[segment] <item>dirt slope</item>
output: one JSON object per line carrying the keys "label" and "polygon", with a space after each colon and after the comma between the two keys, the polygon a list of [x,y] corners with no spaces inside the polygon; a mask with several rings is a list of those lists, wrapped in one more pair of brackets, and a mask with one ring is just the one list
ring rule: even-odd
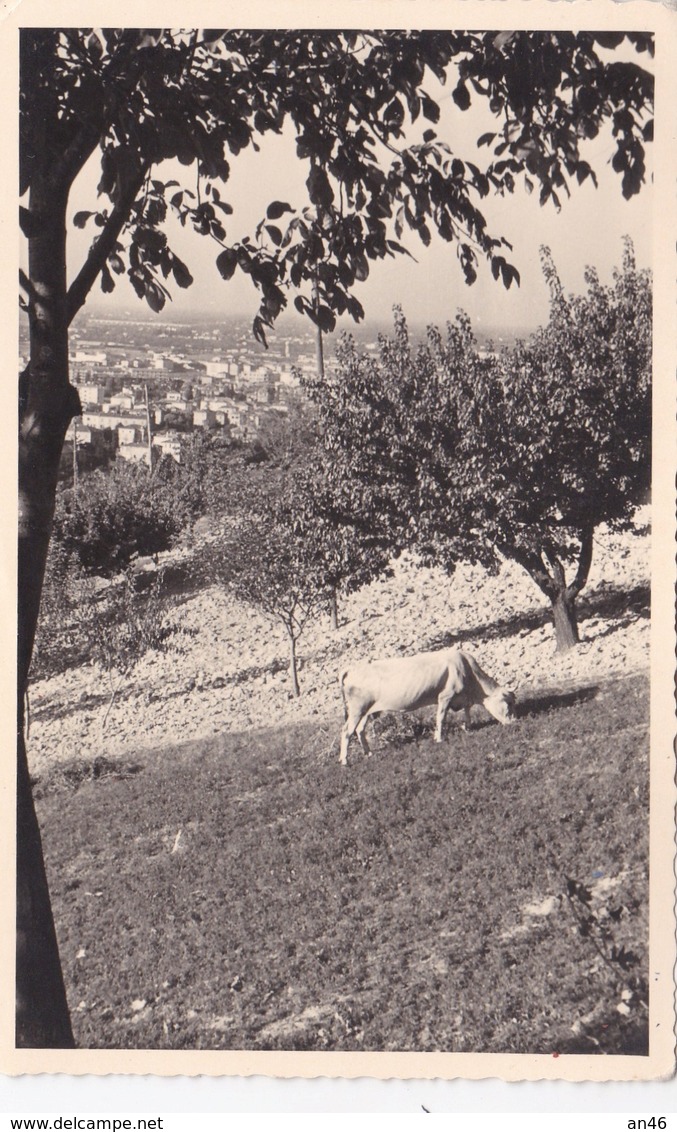
{"label": "dirt slope", "polygon": [[[374,583],[341,603],[339,631],[332,632],[327,619],[310,627],[300,641],[302,698],[291,698],[285,632],[212,587],[177,603],[173,616],[177,629],[171,651],[147,654],[123,686],[103,732],[102,723],[108,699],[107,677],[90,665],[32,685],[29,754],[32,770],[38,773],[56,760],[118,755],[182,740],[312,718],[326,719],[329,732],[343,720],[337,671],[357,658],[411,653],[459,642],[472,651],[491,674],[521,695],[547,687],[569,688],[647,668],[649,651],[648,589],[650,540],[647,534],[612,535],[602,529],[598,534],[589,583],[581,603],[581,646],[560,657],[554,653],[554,632],[541,594],[523,571],[510,562],[493,578],[479,568],[461,567],[451,579],[439,571],[420,568],[411,557],[397,562],[394,578]],[[649,516],[638,515],[638,531]]]}

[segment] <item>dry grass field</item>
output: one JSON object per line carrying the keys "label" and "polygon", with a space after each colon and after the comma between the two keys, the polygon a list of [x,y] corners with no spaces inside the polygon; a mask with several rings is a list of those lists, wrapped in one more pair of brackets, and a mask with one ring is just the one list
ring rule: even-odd
{"label": "dry grass field", "polygon": [[444,744],[432,743],[429,715],[381,718],[376,724],[375,753],[367,760],[355,748],[346,769],[337,765],[339,718],[280,726],[136,750],[132,757],[63,760],[39,772],[36,789],[62,957],[77,1043],[82,1047],[135,1048],[647,1053],[648,686],[640,674],[532,696],[521,694],[517,724],[504,729],[476,708],[476,727],[466,734],[452,720]]}

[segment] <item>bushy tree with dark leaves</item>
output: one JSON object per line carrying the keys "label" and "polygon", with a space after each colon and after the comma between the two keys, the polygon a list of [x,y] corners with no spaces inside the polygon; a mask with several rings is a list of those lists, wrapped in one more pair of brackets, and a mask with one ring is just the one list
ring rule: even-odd
{"label": "bushy tree with dark leaves", "polygon": [[551,294],[550,321],[527,343],[501,356],[498,372],[476,415],[476,430],[467,432],[468,449],[480,461],[478,478],[483,485],[482,533],[501,553],[522,564],[552,605],[558,650],[564,650],[579,642],[575,602],[587,581],[593,553],[594,531],[602,522],[612,529],[629,529],[637,506],[648,499],[651,477],[652,293],[650,272],[637,269],[631,242],[626,241],[621,269],[616,269],[611,286],[603,285],[594,269],[587,268],[585,294],[565,297],[550,251],[542,249],[542,263]]}
{"label": "bushy tree with dark leaves", "polygon": [[156,468],[152,476],[146,464],[132,464],[118,461],[108,473],[96,471],[85,477],[78,492],[68,489],[59,491],[54,521],[54,538],[88,573],[109,576],[119,572],[129,565],[135,557],[157,554],[167,549],[180,531],[187,517],[180,496],[180,484],[175,491],[164,477],[161,469]]}
{"label": "bushy tree with dark leaves", "polygon": [[576,598],[587,583],[595,530],[602,522],[614,529],[629,528],[636,506],[647,498],[650,476],[652,319],[650,275],[637,268],[629,240],[611,286],[602,285],[594,269],[586,271],[587,293],[565,297],[549,251],[543,248],[543,264],[551,295],[550,321],[529,340],[496,358],[479,352],[468,319],[461,313],[443,336],[432,327],[425,342],[413,349],[402,313],[396,313],[394,338],[381,338],[379,359],[361,353],[347,337],[338,351],[338,373],[322,382],[309,380],[307,389],[319,408],[321,428],[342,494],[360,500],[360,521],[392,553],[413,546],[425,559],[451,570],[460,559],[495,568],[502,558],[513,559],[527,571],[551,603],[559,651],[577,644]]}

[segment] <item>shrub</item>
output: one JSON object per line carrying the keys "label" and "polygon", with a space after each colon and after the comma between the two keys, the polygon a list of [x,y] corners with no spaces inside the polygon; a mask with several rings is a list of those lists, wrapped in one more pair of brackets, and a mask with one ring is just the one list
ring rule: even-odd
{"label": "shrub", "polygon": [[90,607],[90,615],[83,626],[86,634],[87,651],[92,661],[98,664],[107,673],[111,695],[102,726],[106,722],[123,678],[130,672],[149,649],[162,649],[166,646],[173,630],[166,622],[169,599],[163,594],[162,574],[158,575],[144,593],[140,592],[133,570],[128,568],[119,584],[110,588],[104,597],[94,601]]}
{"label": "shrub", "polygon": [[48,678],[83,662],[87,658],[88,634],[84,626],[90,615],[91,604],[95,599],[96,582],[86,575],[75,553],[57,540],[52,540],[47,561],[41,604],[41,610],[31,664],[31,678]]}
{"label": "shrub", "polygon": [[128,567],[120,580],[107,585],[88,576],[74,555],[65,550],[62,544],[53,542],[48,560],[41,616],[31,668],[32,678],[46,678],[87,661],[98,664],[107,673],[111,691],[110,709],[122,679],[149,650],[166,648],[174,627],[166,622],[170,599],[164,592],[163,577],[159,573],[143,591],[132,567]]}
{"label": "shrub", "polygon": [[155,479],[144,465],[136,465],[119,462],[108,473],[96,472],[82,479],[77,494],[71,489],[62,491],[58,496],[52,537],[90,573],[109,576],[128,565],[135,556],[156,554],[170,546],[185,520],[182,510],[175,508],[172,492],[167,490],[161,478]]}

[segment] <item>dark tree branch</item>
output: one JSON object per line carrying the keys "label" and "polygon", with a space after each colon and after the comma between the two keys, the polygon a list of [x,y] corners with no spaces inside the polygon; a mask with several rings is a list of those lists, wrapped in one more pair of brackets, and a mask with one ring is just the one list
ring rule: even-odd
{"label": "dark tree branch", "polygon": [[82,267],[68,290],[67,301],[67,317],[69,326],[79,310],[84,304],[92,286],[113,249],[122,229],[129,218],[129,212],[143,183],[150,165],[145,163],[139,169],[135,176],[130,177],[102,230],[97,240],[93,243]]}
{"label": "dark tree branch", "polygon": [[561,592],[565,590],[566,586],[566,578],[564,566],[558,556],[550,547],[546,547],[543,552],[551,567],[552,571],[552,575],[557,592]]}
{"label": "dark tree branch", "polygon": [[592,560],[593,548],[594,525],[590,524],[581,532],[581,548],[576,575],[573,580],[567,588],[567,596],[574,599],[586,585]]}
{"label": "dark tree branch", "polygon": [[545,595],[552,601],[557,591],[555,579],[551,576],[539,555],[515,546],[507,545],[496,545],[500,553],[518,563],[531,577]]}
{"label": "dark tree branch", "polygon": [[73,140],[64,150],[59,160],[55,162],[49,173],[49,183],[56,189],[67,193],[75,179],[95,150],[103,132],[103,122],[92,120],[85,123],[77,133]]}

